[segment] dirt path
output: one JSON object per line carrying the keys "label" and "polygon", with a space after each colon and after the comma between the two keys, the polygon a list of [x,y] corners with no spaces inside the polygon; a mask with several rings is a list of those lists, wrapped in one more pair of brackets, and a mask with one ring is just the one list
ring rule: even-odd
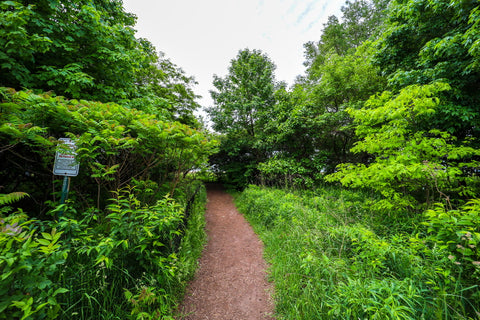
{"label": "dirt path", "polygon": [[243,216],[239,214],[233,203],[232,197],[220,188],[214,186],[209,188],[207,195],[208,199],[206,215],[206,228],[208,239],[207,245],[200,260],[200,266],[193,281],[187,290],[184,302],[180,309],[183,315],[181,319],[190,320],[216,319],[221,320],[248,320],[273,319],[274,306],[269,293],[273,292],[272,285],[266,281],[266,264],[263,258],[263,245]]}

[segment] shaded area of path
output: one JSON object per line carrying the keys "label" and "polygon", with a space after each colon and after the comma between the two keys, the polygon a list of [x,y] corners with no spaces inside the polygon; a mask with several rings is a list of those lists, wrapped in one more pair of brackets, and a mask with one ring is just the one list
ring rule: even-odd
{"label": "shaded area of path", "polygon": [[184,315],[180,319],[189,320],[217,319],[222,320],[246,320],[273,319],[274,307],[270,295],[273,291],[273,286],[266,281],[266,271],[267,266],[263,258],[263,245],[248,223],[235,207],[231,196],[218,186],[209,186],[207,193],[206,227],[208,242],[204,250],[196,276],[188,288],[180,312]]}

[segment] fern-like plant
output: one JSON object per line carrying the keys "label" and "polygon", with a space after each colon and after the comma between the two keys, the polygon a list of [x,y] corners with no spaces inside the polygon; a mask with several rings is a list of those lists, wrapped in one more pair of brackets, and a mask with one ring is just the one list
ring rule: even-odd
{"label": "fern-like plant", "polygon": [[28,196],[28,194],[24,192],[11,192],[13,193],[5,194],[0,194],[0,205],[8,205],[20,200],[27,196]]}

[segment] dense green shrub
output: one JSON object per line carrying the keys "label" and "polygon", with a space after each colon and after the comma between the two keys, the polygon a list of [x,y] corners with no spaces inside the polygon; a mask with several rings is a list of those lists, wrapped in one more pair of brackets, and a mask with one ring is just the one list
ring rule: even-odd
{"label": "dense green shrub", "polygon": [[[70,197],[75,200],[75,207],[84,211],[93,205],[102,210],[114,191],[120,189],[128,184],[152,184],[161,191],[160,197],[168,191],[172,196],[179,182],[192,169],[203,164],[214,150],[216,143],[205,134],[197,130],[176,122],[166,122],[153,115],[111,103],[104,103],[80,100],[69,100],[46,93],[38,95],[27,91],[16,92],[12,89],[2,88],[0,92],[0,142],[2,146],[0,156],[0,175],[6,193],[22,190],[30,194],[31,198],[20,205],[26,209],[34,207],[36,211],[26,210],[38,217],[44,218],[44,214],[51,208],[45,204],[57,201],[61,188],[61,179],[52,175],[55,152],[59,137],[70,137],[77,145],[76,158],[80,164],[80,171],[78,177],[72,178]],[[152,204],[158,199],[158,195],[151,198]]]}
{"label": "dense green shrub", "polygon": [[371,204],[375,207],[390,211],[405,208],[418,210],[439,201],[452,199],[459,200],[475,196],[479,187],[478,177],[474,172],[479,164],[477,160],[480,150],[475,148],[471,138],[459,139],[448,132],[433,128],[421,130],[445,104],[437,96],[452,89],[448,84],[438,82],[428,85],[415,85],[404,88],[398,95],[386,91],[380,95],[371,97],[362,109],[348,109],[355,120],[357,137],[362,139],[350,150],[355,153],[368,153],[374,159],[368,163],[344,163],[337,166],[338,171],[326,177],[327,181],[340,181],[344,186],[373,189],[385,198]]}
{"label": "dense green shrub", "polygon": [[[426,219],[424,223],[427,227],[428,236],[427,238],[429,247],[439,246],[445,253],[453,266],[451,270],[453,276],[472,288],[478,288],[478,284],[480,280],[480,200],[476,199],[469,202],[457,210],[448,209],[443,205],[438,204],[434,209],[427,210],[425,214]],[[471,290],[465,293],[468,297],[479,300],[480,296],[479,290]]]}
{"label": "dense green shrub", "polygon": [[0,281],[0,319],[172,319],[177,303],[182,297],[188,280],[193,276],[205,239],[204,224],[205,188],[197,183],[190,183],[188,189],[183,192],[186,198],[176,201],[167,196],[151,205],[138,201],[134,187],[118,190],[107,207],[105,215],[94,209],[80,214],[68,203],[53,210],[64,210],[64,215],[56,221],[46,222],[29,219],[26,214],[12,214],[0,221],[0,270],[2,274]]}
{"label": "dense green shrub", "polygon": [[69,250],[61,245],[62,232],[52,229],[47,232],[40,232],[36,229],[42,225],[39,221],[29,220],[25,214],[17,213],[0,220],[0,308],[0,319],[53,319],[58,316],[60,309],[59,297],[70,290],[62,287],[55,281],[60,269],[64,266]]}

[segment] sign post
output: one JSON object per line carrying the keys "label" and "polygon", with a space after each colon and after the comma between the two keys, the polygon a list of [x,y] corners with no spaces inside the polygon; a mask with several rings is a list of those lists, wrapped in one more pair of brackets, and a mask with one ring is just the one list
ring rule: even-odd
{"label": "sign post", "polygon": [[66,176],[65,176],[63,181],[62,192],[60,202],[60,204],[64,204],[68,196],[69,187],[70,183],[70,178]]}
{"label": "sign post", "polygon": [[[66,148],[62,148],[57,150],[55,158],[53,173],[55,175],[64,176],[64,179],[62,189],[62,193],[60,203],[63,205],[68,197],[68,193],[70,182],[70,177],[78,175],[79,169],[79,163],[75,159],[76,152],[75,151],[76,147],[75,143],[68,138],[60,138],[59,140],[61,143],[66,145]],[[63,208],[59,215],[61,216],[63,213]]]}

